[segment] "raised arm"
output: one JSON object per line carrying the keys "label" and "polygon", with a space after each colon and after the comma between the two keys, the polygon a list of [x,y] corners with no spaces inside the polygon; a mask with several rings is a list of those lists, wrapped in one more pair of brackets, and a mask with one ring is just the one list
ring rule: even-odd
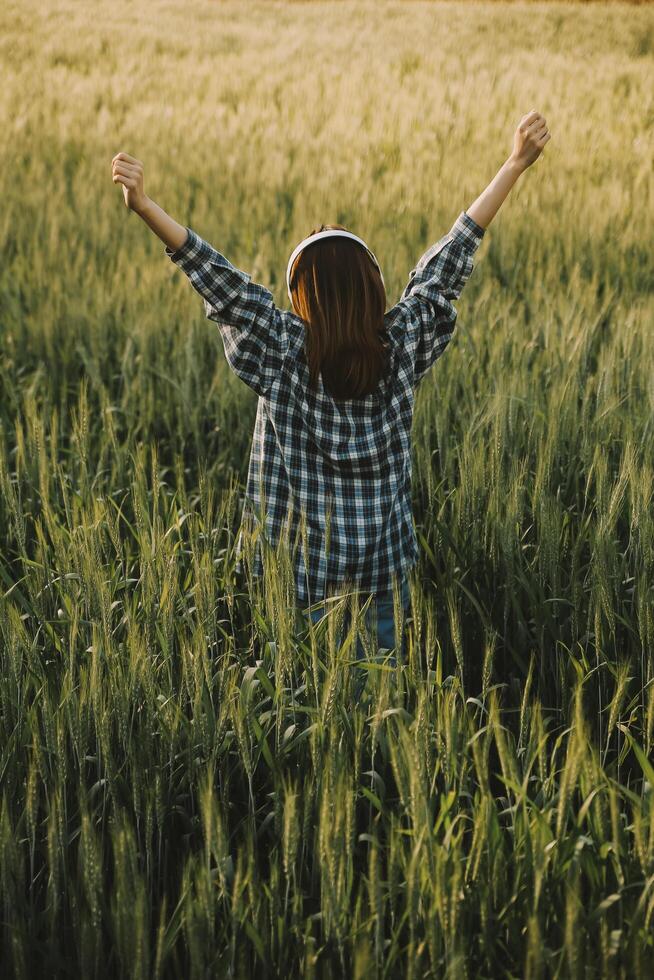
{"label": "raised arm", "polygon": [[269,290],[252,280],[249,274],[239,269],[192,229],[178,223],[145,194],[143,186],[143,164],[122,151],[112,159],[113,182],[122,184],[126,206],[137,213],[165,244],[165,253],[186,275],[193,287],[203,298],[207,317],[218,324],[228,364],[241,379],[260,395],[267,394],[279,373],[290,342],[285,321]]}
{"label": "raised arm", "polygon": [[540,155],[545,145],[551,137],[544,117],[534,109],[522,118],[515,132],[513,151],[488,186],[467,209],[467,214],[482,228],[487,228],[511,190],[518,178]]}
{"label": "raised arm", "polygon": [[[458,216],[449,232],[428,248],[410,274],[408,283],[396,307],[390,312],[400,326],[400,337],[413,359],[414,379],[417,383],[446,348],[453,336],[457,315],[454,305],[472,272],[474,255],[488,226],[518,178],[539,156],[550,137],[544,118],[534,110],[522,118],[514,134],[513,151],[489,185],[469,207]],[[404,315],[399,318],[393,316],[398,310]]]}
{"label": "raised arm", "polygon": [[140,161],[126,153],[120,152],[112,159],[112,175],[113,183],[121,183],[126,206],[131,210],[137,213],[164,243],[171,250],[180,249],[186,240],[188,229],[177,222],[145,194],[143,165]]}

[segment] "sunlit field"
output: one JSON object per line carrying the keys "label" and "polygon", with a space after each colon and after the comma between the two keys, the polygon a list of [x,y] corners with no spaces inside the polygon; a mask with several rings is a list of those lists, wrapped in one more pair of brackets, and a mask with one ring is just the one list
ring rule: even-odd
{"label": "sunlit field", "polygon": [[[10,2],[0,9],[0,243],[0,975],[4,978],[446,978],[651,978],[654,959],[654,178],[654,7],[616,4],[475,3]],[[411,581],[407,663],[394,670],[372,649],[362,667],[354,665],[355,636],[336,643],[342,604],[311,632],[295,614],[285,555],[269,556],[263,583],[235,570],[235,547],[257,397],[227,368],[217,327],[204,316],[203,302],[111,180],[111,159],[121,149],[144,162],[146,193],[289,305],[283,277],[291,248],[319,222],[340,222],[370,243],[383,267],[390,306],[396,302],[418,258],[474,199],[507,157],[517,121],[534,106],[546,116],[552,139],[489,227],[460,300],[456,337],[417,391],[412,492],[422,559]],[[353,690],[363,670],[368,680],[358,703]]]}

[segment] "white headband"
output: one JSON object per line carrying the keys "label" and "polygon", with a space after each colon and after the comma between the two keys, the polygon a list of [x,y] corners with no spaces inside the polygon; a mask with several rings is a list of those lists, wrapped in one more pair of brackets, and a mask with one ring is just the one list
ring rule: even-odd
{"label": "white headband", "polygon": [[346,237],[358,242],[365,248],[379,271],[380,276],[384,285],[384,281],[380,266],[374,254],[362,239],[354,234],[343,230],[326,230],[309,236],[303,240],[296,246],[291,255],[288,264],[286,277],[289,299],[292,299],[291,295],[290,282],[291,269],[296,258],[303,249],[308,245],[318,240],[328,237]]}

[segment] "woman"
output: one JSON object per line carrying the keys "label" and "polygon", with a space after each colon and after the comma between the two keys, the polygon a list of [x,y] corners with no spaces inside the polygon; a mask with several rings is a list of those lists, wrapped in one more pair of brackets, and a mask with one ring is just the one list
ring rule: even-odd
{"label": "woman", "polygon": [[417,562],[418,550],[411,510],[411,428],[415,388],[453,336],[457,312],[453,305],[473,269],[473,256],[486,229],[520,175],[539,157],[550,136],[544,117],[534,109],[522,118],[513,137],[513,150],[492,181],[468,209],[460,213],[450,231],[421,256],[398,303],[386,312],[386,293],[379,263],[365,242],[339,225],[322,225],[296,247],[287,266],[287,284],[292,310],[277,309],[271,293],[238,269],[193,230],[176,222],[145,194],[142,163],[123,151],[112,159],[113,181],[122,185],[125,202],[165,243],[165,254],[183,270],[204,301],[206,316],[218,323],[228,364],[259,396],[243,513],[244,523],[259,525],[253,572],[261,575],[266,548],[271,556],[282,537],[290,545],[297,600],[316,620],[329,596],[349,591],[371,597],[367,615],[376,622],[378,645],[390,651],[402,630],[392,612],[409,609],[408,571]]}

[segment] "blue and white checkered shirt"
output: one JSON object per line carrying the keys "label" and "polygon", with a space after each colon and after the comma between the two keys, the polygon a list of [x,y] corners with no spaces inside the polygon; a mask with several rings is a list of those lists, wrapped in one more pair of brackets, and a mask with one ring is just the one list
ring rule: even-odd
{"label": "blue and white checkered shirt", "polygon": [[[243,511],[243,526],[257,527],[273,549],[283,533],[289,532],[297,601],[303,605],[323,600],[333,592],[351,587],[367,592],[391,590],[394,578],[417,562],[418,550],[411,505],[411,430],[416,385],[446,348],[453,334],[457,313],[453,305],[473,269],[473,256],[485,231],[463,210],[447,233],[421,256],[398,303],[385,313],[384,325],[389,346],[390,371],[369,396],[336,401],[321,386],[313,391],[304,354],[305,322],[292,311],[276,308],[270,291],[237,268],[189,227],[186,242],[176,251],[165,247],[165,253],[182,269],[204,301],[206,316],[218,324],[229,366],[259,396]],[[253,574],[263,573],[260,534],[255,548]]]}

